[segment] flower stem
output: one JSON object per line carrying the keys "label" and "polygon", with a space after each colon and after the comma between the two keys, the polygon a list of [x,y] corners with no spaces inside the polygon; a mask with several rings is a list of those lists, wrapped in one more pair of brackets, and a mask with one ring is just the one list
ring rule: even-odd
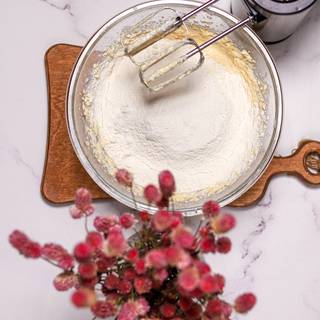
{"label": "flower stem", "polygon": [[139,234],[140,237],[140,234],[138,230],[134,227],[132,227],[133,230],[138,234]]}
{"label": "flower stem", "polygon": [[46,258],[42,257],[43,260],[54,266],[64,270],[62,267],[50,260]]}
{"label": "flower stem", "polygon": [[195,235],[196,236],[197,236],[200,230],[200,228],[201,228],[204,221],[204,218],[202,217],[196,230]]}
{"label": "flower stem", "polygon": [[85,219],[84,226],[87,234],[89,234],[88,223],[88,217],[85,213]]}

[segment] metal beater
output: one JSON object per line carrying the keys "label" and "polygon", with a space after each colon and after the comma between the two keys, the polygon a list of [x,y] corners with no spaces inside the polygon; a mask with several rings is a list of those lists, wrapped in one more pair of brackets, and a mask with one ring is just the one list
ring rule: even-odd
{"label": "metal beater", "polygon": [[[246,25],[250,22],[255,23],[258,19],[258,15],[252,11],[249,12],[247,17],[241,21],[220,34],[199,45],[194,39],[187,39],[176,42],[163,50],[150,50],[151,47],[156,46],[157,42],[182,26],[186,27],[183,23],[202,10],[219,0],[210,0],[181,17],[177,15],[173,22],[156,29],[148,33],[148,27],[145,27],[151,19],[155,17],[164,10],[171,10],[175,13],[174,9],[166,8],[162,9],[144,19],[122,37],[122,43],[125,49],[125,53],[139,68],[139,75],[142,82],[149,90],[156,92],[184,78],[194,72],[203,64],[204,60],[203,50],[239,28]],[[145,49],[153,52],[148,55],[144,54]]]}

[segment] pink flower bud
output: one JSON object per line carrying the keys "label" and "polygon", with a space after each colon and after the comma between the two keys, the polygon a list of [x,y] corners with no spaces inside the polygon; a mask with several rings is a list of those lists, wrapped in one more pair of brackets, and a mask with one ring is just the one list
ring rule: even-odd
{"label": "pink flower bud", "polygon": [[124,270],[123,274],[123,278],[129,281],[133,281],[136,276],[136,273],[134,269],[130,267],[128,268],[125,270]]}
{"label": "pink flower bud", "polygon": [[147,253],[145,259],[147,267],[151,268],[160,269],[161,269],[167,266],[167,263],[165,251],[162,249],[153,249]]}
{"label": "pink flower bud", "polygon": [[60,245],[52,243],[48,243],[43,246],[41,250],[42,257],[49,260],[56,262],[62,268],[66,270],[70,270],[74,265],[74,260],[72,256],[67,252],[67,250]]}
{"label": "pink flower bud", "polygon": [[218,234],[225,233],[229,231],[235,227],[236,223],[236,219],[232,215],[228,214],[221,214],[216,217],[212,219],[211,223],[211,227],[214,232]]}
{"label": "pink flower bud", "polygon": [[154,203],[158,202],[161,198],[160,192],[159,191],[157,187],[151,184],[146,187],[145,186],[144,192],[144,196],[148,203]]}
{"label": "pink flower bud", "polygon": [[35,259],[40,257],[41,255],[41,248],[40,244],[30,240],[25,234],[18,230],[16,230],[10,234],[9,239],[10,244],[16,249],[24,256],[27,258],[31,258]]}
{"label": "pink flower bud", "polygon": [[161,283],[162,284],[168,277],[168,273],[166,269],[161,269],[159,270],[155,270],[153,274],[153,279]]}
{"label": "pink flower bud", "polygon": [[119,169],[116,173],[116,178],[118,182],[122,185],[126,187],[132,187],[133,179],[133,177],[130,172],[125,169]]}
{"label": "pink flower bud", "polygon": [[190,308],[185,312],[186,316],[185,320],[186,319],[201,319],[202,307],[197,303],[192,303]]}
{"label": "pink flower bud", "polygon": [[173,242],[174,243],[179,246],[186,249],[192,249],[194,246],[195,242],[195,238],[191,231],[188,229],[184,227],[181,226],[176,228],[171,232],[171,238]]}
{"label": "pink flower bud", "polygon": [[91,204],[92,200],[92,198],[91,194],[88,189],[83,188],[79,188],[76,192],[75,197],[75,205],[79,208],[84,208]]}
{"label": "pink flower bud", "polygon": [[207,274],[211,272],[211,268],[208,264],[203,261],[199,260],[194,260],[193,262],[194,266],[198,269],[199,274],[202,275]]}
{"label": "pink flower bud", "polygon": [[146,299],[144,298],[140,298],[135,301],[136,306],[136,310],[138,314],[138,315],[143,316],[147,314],[147,313],[150,309],[149,305]]}
{"label": "pink flower bud", "polygon": [[118,224],[119,222],[119,220],[117,216],[113,215],[109,216],[97,216],[94,220],[94,226],[98,232],[108,233],[110,228]]}
{"label": "pink flower bud", "polygon": [[95,290],[95,287],[99,281],[99,279],[97,276],[89,279],[82,278],[80,279],[80,283],[81,287],[85,287],[90,289]]}
{"label": "pink flower bud", "polygon": [[63,257],[63,256],[68,254],[67,250],[60,245],[52,243],[46,243],[42,248],[41,252],[43,257],[49,260],[58,261]]}
{"label": "pink flower bud", "polygon": [[59,291],[66,291],[74,287],[77,283],[77,279],[76,275],[72,272],[63,272],[56,276],[53,282],[55,288]]}
{"label": "pink flower bud", "polygon": [[145,223],[150,221],[150,214],[146,211],[142,211],[140,212],[139,213],[139,217],[141,221],[141,222]]}
{"label": "pink flower bud", "polygon": [[90,245],[84,242],[83,242],[76,244],[74,251],[74,255],[77,260],[81,262],[86,260],[90,258],[92,253],[92,249]]}
{"label": "pink flower bud", "polygon": [[192,297],[196,299],[199,299],[203,297],[204,295],[203,291],[199,288],[198,287],[196,288],[190,292],[189,293],[190,297]]}
{"label": "pink flower bud", "polygon": [[178,304],[182,311],[184,311],[184,312],[190,309],[192,305],[193,302],[191,298],[183,296],[180,296],[180,298]]}
{"label": "pink flower bud", "polygon": [[126,240],[123,235],[121,230],[120,227],[116,226],[109,229],[109,232],[107,240],[107,246],[106,248],[108,257],[109,256],[120,256],[124,254],[127,249],[128,245]]}
{"label": "pink flower bud", "polygon": [[[101,253],[96,261],[97,267],[99,272],[106,272],[106,270],[114,265],[116,261],[116,258],[114,257],[108,257]],[[96,254],[97,256],[97,253]]]}
{"label": "pink flower bud", "polygon": [[83,307],[90,307],[94,305],[96,301],[96,296],[93,290],[86,288],[80,288],[72,294],[71,299],[71,300],[75,306],[80,308]]}
{"label": "pink flower bud", "polygon": [[135,223],[136,221],[134,215],[130,213],[125,213],[120,216],[120,223],[123,228],[128,229],[132,227]]}
{"label": "pink flower bud", "polygon": [[184,250],[180,247],[176,246],[171,246],[166,249],[165,248],[166,259],[168,263],[170,266],[174,266],[181,270],[186,268],[191,264],[192,260],[189,254]]}
{"label": "pink flower bud", "polygon": [[176,309],[175,305],[167,303],[165,303],[160,306],[160,311],[161,315],[165,318],[173,318],[176,313]]}
{"label": "pink flower bud", "polygon": [[171,227],[174,228],[180,225],[184,222],[184,216],[182,212],[178,211],[174,211],[172,214],[173,219],[174,218],[172,222]]}
{"label": "pink flower bud", "polygon": [[117,320],[135,320],[138,316],[138,309],[136,303],[132,300],[130,300],[125,303],[122,306],[117,317]]}
{"label": "pink flower bud", "polygon": [[222,316],[223,314],[223,302],[219,299],[215,298],[210,300],[209,299],[206,309],[206,314],[209,316]]}
{"label": "pink flower bud", "polygon": [[206,202],[205,202],[202,208],[203,213],[206,218],[208,218],[213,217],[218,215],[220,211],[220,207],[219,203],[218,203],[214,201],[210,200]]}
{"label": "pink flower bud", "polygon": [[74,264],[74,260],[72,256],[70,254],[66,254],[62,256],[61,257],[59,260],[57,260],[59,267],[60,267],[65,270],[69,270],[73,268]]}
{"label": "pink flower bud", "polygon": [[78,271],[81,277],[85,279],[91,279],[96,277],[97,273],[97,265],[94,263],[91,262],[87,263],[83,263],[79,264],[78,269]]}
{"label": "pink flower bud", "polygon": [[26,245],[21,252],[26,258],[30,258],[35,259],[40,258],[41,254],[41,247],[39,243],[31,241],[29,241]]}
{"label": "pink flower bud", "polygon": [[134,281],[134,287],[138,294],[144,294],[150,292],[152,288],[152,283],[151,279],[145,276],[139,276],[141,277],[136,277]]}
{"label": "pink flower bud", "polygon": [[201,227],[199,231],[201,237],[205,237],[209,235],[210,231],[210,229],[206,226],[202,227]]}
{"label": "pink flower bud", "polygon": [[210,294],[223,292],[222,291],[225,284],[225,281],[223,276],[217,274],[217,275],[206,274],[201,277],[199,285],[200,289],[206,294]]}
{"label": "pink flower bud", "polygon": [[161,210],[157,212],[156,212],[154,216],[152,218],[152,222],[154,227],[157,231],[162,232],[166,230],[171,226],[172,220],[172,214],[169,212],[165,210]]}
{"label": "pink flower bud", "polygon": [[104,283],[104,287],[105,287],[110,290],[117,289],[120,282],[120,281],[119,277],[113,274],[111,274],[107,276]]}
{"label": "pink flower bud", "polygon": [[141,258],[142,259],[139,259],[135,262],[134,267],[135,270],[138,275],[144,274],[146,271],[146,265],[145,260]]}
{"label": "pink flower bud", "polygon": [[135,248],[130,249],[127,253],[127,260],[129,260],[129,261],[134,263],[135,262],[139,259],[139,251]]}
{"label": "pink flower bud", "polygon": [[241,295],[235,300],[235,307],[234,305],[235,310],[239,313],[246,313],[252,309],[256,303],[256,298],[254,294],[250,293],[246,293]]}
{"label": "pink flower bud", "polygon": [[16,230],[12,232],[9,237],[9,241],[12,246],[18,250],[20,250],[29,242],[29,238],[22,232],[18,230]]}
{"label": "pink flower bud", "polygon": [[231,240],[227,237],[222,237],[218,239],[217,244],[217,249],[219,253],[225,254],[231,251],[232,244]]}
{"label": "pink flower bud", "polygon": [[200,240],[199,247],[200,251],[204,253],[215,253],[216,249],[216,246],[214,238],[211,236],[206,236]]}
{"label": "pink flower bud", "polygon": [[190,267],[185,269],[179,274],[178,279],[178,285],[184,290],[188,292],[190,292],[195,289],[197,288],[200,279],[198,271],[195,267]]}
{"label": "pink flower bud", "polygon": [[120,281],[118,285],[118,290],[119,294],[126,295],[130,293],[132,289],[132,285],[131,282],[125,279],[124,279]]}
{"label": "pink flower bud", "polygon": [[108,301],[97,301],[91,308],[92,313],[97,317],[102,319],[113,316],[116,314],[117,309],[115,304],[111,303]]}
{"label": "pink flower bud", "polygon": [[[83,213],[83,214],[90,215],[94,212],[94,209],[92,205],[92,196],[89,190],[88,190],[84,188],[81,188],[76,191],[75,198],[75,207]],[[71,208],[71,213],[72,217],[77,218],[79,218],[79,212],[77,213],[75,209]]]}
{"label": "pink flower bud", "polygon": [[78,208],[74,205],[70,207],[70,214],[73,219],[79,219],[83,216],[83,212]]}
{"label": "pink flower bud", "polygon": [[94,249],[101,249],[102,247],[103,242],[103,238],[101,234],[97,232],[89,232],[86,238],[86,243],[87,243]]}
{"label": "pink flower bud", "polygon": [[230,316],[232,312],[232,309],[230,305],[223,301],[217,298],[212,298],[214,299],[209,300],[207,305],[205,313],[210,317],[214,317],[216,316],[225,318]]}
{"label": "pink flower bud", "polygon": [[176,189],[175,182],[174,178],[171,172],[167,170],[163,171],[159,174],[159,183],[160,189],[164,197],[168,198],[172,196]]}
{"label": "pink flower bud", "polygon": [[225,317],[230,317],[232,313],[233,310],[231,305],[225,302],[223,304],[223,313]]}

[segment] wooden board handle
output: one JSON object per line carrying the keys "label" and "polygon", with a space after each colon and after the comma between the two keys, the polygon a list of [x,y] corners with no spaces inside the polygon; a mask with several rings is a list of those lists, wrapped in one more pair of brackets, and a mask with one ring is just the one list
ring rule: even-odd
{"label": "wooden board handle", "polygon": [[274,158],[265,172],[254,186],[249,191],[233,202],[230,206],[235,207],[244,207],[255,204],[263,197],[272,177],[277,175],[284,174],[292,175],[296,176],[306,183],[316,186],[320,186],[320,142],[311,140],[303,140],[299,145],[292,155],[284,157],[274,157]]}
{"label": "wooden board handle", "polygon": [[316,185],[320,185],[320,142],[307,140],[308,141],[302,141],[299,146],[294,152],[291,156],[285,157],[275,157],[278,167],[269,174],[273,175],[281,173],[286,173],[289,175],[294,175],[298,177],[304,181],[310,184]]}

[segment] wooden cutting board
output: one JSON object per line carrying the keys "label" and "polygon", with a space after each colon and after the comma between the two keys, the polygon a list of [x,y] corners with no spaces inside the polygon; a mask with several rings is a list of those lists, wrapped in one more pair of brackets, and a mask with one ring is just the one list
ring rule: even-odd
{"label": "wooden cutting board", "polygon": [[[47,151],[41,188],[42,194],[45,199],[51,203],[56,204],[62,204],[67,203],[73,200],[74,193],[77,188],[82,187],[88,188],[92,193],[94,199],[106,199],[111,198],[96,185],[83,168],[76,156],[70,142],[67,130],[65,115],[65,100],[68,80],[74,64],[81,50],[81,47],[65,44],[59,44],[50,48],[45,55],[45,61],[47,76],[49,109]],[[309,140],[304,140],[299,145],[297,149],[292,155],[285,157],[274,157],[268,168],[255,185],[242,196],[231,204],[232,207],[245,207],[253,205],[262,198],[272,177],[281,174],[287,174],[296,176],[306,183],[320,187],[320,142]]]}

